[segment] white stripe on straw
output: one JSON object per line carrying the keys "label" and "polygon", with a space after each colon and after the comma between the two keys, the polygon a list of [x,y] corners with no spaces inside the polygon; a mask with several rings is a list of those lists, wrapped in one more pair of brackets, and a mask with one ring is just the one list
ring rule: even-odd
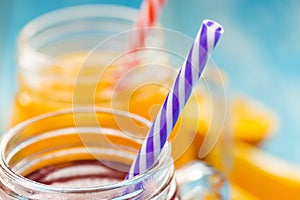
{"label": "white stripe on straw", "polygon": [[133,163],[128,174],[127,179],[146,172],[157,161],[158,157],[164,146],[181,113],[183,108],[191,95],[192,89],[196,84],[200,77],[209,57],[223,32],[223,28],[216,22],[209,20],[204,20],[195,40],[190,51],[173,84],[172,88],[169,93],[150,129],[146,138],[143,143],[140,151],[137,157]]}

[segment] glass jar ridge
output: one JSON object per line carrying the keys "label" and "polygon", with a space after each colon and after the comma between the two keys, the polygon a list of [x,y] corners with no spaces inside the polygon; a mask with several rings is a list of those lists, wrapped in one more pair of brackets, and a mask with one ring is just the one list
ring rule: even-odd
{"label": "glass jar ridge", "polygon": [[[174,172],[174,168],[173,161],[170,155],[170,146],[168,145],[162,152],[161,158],[155,166],[145,174],[136,177],[132,179],[106,185],[96,185],[81,187],[66,187],[47,185],[35,182],[24,177],[31,172],[48,165],[58,164],[67,160],[80,160],[95,159],[99,160],[110,167],[114,167],[118,170],[127,170],[127,168],[119,167],[109,163],[118,162],[126,165],[130,164],[137,154],[144,135],[143,131],[149,128],[150,123],[146,120],[136,115],[120,111],[112,110],[104,108],[79,108],[75,110],[70,109],[46,114],[26,121],[13,128],[2,137],[1,144],[0,177],[0,195],[4,200],[9,199],[82,199],[110,199],[119,198],[123,199],[130,198],[149,199],[147,198],[171,199],[176,196],[176,185],[173,178]],[[55,126],[49,127],[42,130],[37,130],[41,123],[57,123],[63,118],[65,121]],[[131,121],[130,126],[127,124]],[[136,134],[135,138],[131,137]],[[114,120],[113,124],[110,120]]]}

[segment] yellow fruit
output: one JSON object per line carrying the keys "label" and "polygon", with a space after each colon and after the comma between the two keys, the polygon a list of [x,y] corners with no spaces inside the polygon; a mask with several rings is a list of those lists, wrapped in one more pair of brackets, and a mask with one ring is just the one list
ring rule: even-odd
{"label": "yellow fruit", "polygon": [[234,139],[243,141],[252,144],[256,144],[271,137],[274,132],[274,130],[278,125],[278,121],[274,113],[273,113],[268,109],[264,106],[254,101],[249,98],[243,97],[238,97],[233,99],[232,103],[232,126],[234,137]]}
{"label": "yellow fruit", "polygon": [[258,198],[252,194],[248,192],[242,188],[238,186],[235,184],[230,184],[231,186],[231,192],[230,199],[233,200],[259,200],[259,198]]}
{"label": "yellow fruit", "polygon": [[255,147],[245,143],[240,142],[236,143],[234,148],[229,151],[231,160],[230,164],[226,166],[222,161],[222,156],[218,147],[213,150],[206,159],[207,162],[216,167],[225,174],[229,176],[230,181],[235,184],[254,195],[263,200],[300,199],[300,168],[293,165],[285,161],[270,155]]}

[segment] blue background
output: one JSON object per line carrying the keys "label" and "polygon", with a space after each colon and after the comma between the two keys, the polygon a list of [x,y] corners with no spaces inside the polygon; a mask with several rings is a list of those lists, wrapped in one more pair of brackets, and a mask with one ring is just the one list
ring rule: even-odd
{"label": "blue background", "polygon": [[[300,72],[300,49],[299,45],[300,25],[300,4],[298,0],[247,0],[212,0],[208,1],[202,0],[168,0],[163,13],[161,21],[165,27],[177,30],[193,38],[202,20],[208,18],[215,20],[224,26],[225,33],[220,44],[214,53],[213,58],[216,64],[228,74],[232,91],[238,91],[253,97],[266,104],[277,112],[281,121],[281,125],[275,137],[265,143],[263,147],[269,152],[280,156],[295,163],[300,164],[300,146],[298,142],[300,138],[300,94],[299,90],[300,84],[299,76]],[[141,0],[101,0],[95,1],[85,0],[0,0],[0,127],[0,131],[5,131],[9,110],[16,87],[14,75],[16,69],[14,53],[17,34],[24,25],[32,19],[44,13],[58,8],[87,3],[106,3],[126,5],[139,8]]]}

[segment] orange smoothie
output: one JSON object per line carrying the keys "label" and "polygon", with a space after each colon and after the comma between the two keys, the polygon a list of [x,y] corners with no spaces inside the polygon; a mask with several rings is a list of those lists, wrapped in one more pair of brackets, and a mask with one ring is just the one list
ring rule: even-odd
{"label": "orange smoothie", "polygon": [[[140,115],[148,119],[153,120],[160,107],[169,91],[171,85],[176,71],[175,69],[165,70],[166,76],[162,79],[158,80],[154,78],[152,82],[148,81],[131,84],[126,85],[126,77],[122,80],[118,80],[115,75],[118,71],[117,65],[105,66],[116,54],[105,52],[101,52],[97,58],[88,58],[89,54],[84,52],[75,53],[64,55],[59,58],[61,65],[51,65],[44,67],[43,71],[32,72],[20,71],[18,76],[19,84],[19,90],[16,95],[12,118],[12,126],[20,122],[37,115],[61,109],[74,107],[87,106],[112,107]],[[173,148],[175,158],[184,157],[176,162],[179,164],[198,158],[198,153],[205,135],[212,124],[213,106],[207,90],[200,88],[196,88],[191,98],[187,104],[179,121],[171,137],[174,143]],[[245,98],[234,101],[232,114],[234,119],[234,130],[236,139],[252,143],[256,143],[264,139],[269,131],[274,125],[268,113],[255,112]],[[147,76],[147,72],[137,71],[133,78]],[[252,130],[251,139],[246,132]],[[210,136],[217,140],[218,135],[214,136]]]}
{"label": "orange smoothie", "polygon": [[[176,71],[173,69],[165,70],[165,73],[173,72],[158,80],[154,78],[152,82],[143,82],[131,84],[126,82],[126,77],[120,81],[121,88],[118,88],[118,80],[115,76],[118,71],[117,65],[113,65],[104,67],[99,67],[99,63],[107,63],[107,60],[112,60],[115,54],[102,52],[97,59],[91,58],[87,58],[89,53],[79,52],[76,53],[68,54],[60,57],[61,65],[51,65],[44,67],[43,72],[36,72],[29,77],[26,71],[22,71],[18,74],[19,90],[16,95],[12,118],[12,126],[20,122],[35,116],[60,109],[85,106],[108,107],[112,107],[116,109],[120,109],[137,114],[151,120],[154,119],[160,107],[168,93]],[[187,161],[195,159],[197,156],[196,150],[191,145],[197,131],[198,124],[197,115],[198,107],[191,112],[193,106],[198,104],[194,95],[191,99],[186,108],[173,133],[172,138],[174,159],[179,161],[177,163],[183,164]],[[147,72],[139,71],[134,76],[147,76]],[[189,122],[190,118],[194,118],[193,122]],[[198,98],[202,98],[198,91]],[[184,154],[184,159],[179,159]],[[199,123],[203,125],[203,121]]]}

